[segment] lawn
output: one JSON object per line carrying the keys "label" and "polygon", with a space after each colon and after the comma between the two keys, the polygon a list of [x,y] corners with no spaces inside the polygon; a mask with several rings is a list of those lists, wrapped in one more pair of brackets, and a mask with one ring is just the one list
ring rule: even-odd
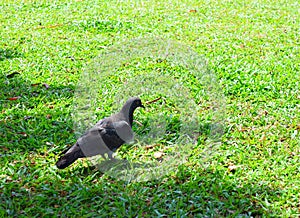
{"label": "lawn", "polygon": [[[300,1],[293,0],[265,1],[201,1],[85,1],[81,0],[67,1],[0,1],[0,187],[0,217],[245,217],[300,217],[300,56],[300,19]],[[156,57],[135,57],[132,61],[119,63],[120,67],[114,73],[99,81],[100,88],[91,97],[96,103],[98,109],[94,111],[93,121],[112,114],[114,98],[121,92],[118,87],[131,78],[147,78],[150,72],[176,78],[197,104],[198,112],[194,114],[203,124],[199,125],[201,132],[193,151],[188,154],[187,161],[154,180],[130,182],[99,171],[86,160],[81,160],[64,170],[58,170],[55,165],[60,153],[67,146],[74,144],[77,138],[72,115],[78,92],[78,84],[84,80],[83,72],[92,72],[98,60],[103,60],[103,53],[126,40],[139,42],[136,38],[157,36],[180,43],[185,48],[175,50],[184,53],[188,46],[202,58],[208,71],[215,76],[215,87],[221,87],[211,97],[222,101],[218,118],[223,127],[223,135],[214,142],[210,140],[210,133],[206,128],[205,122],[212,119],[209,110],[214,99],[204,99],[201,93],[206,87],[189,75],[189,67],[178,66]],[[170,105],[160,106],[153,104],[150,109],[138,110],[136,114],[144,126],[139,134],[146,134],[147,119],[161,108],[168,118],[173,109]],[[176,116],[169,119],[168,132],[161,141],[158,150],[179,136]],[[135,159],[146,152],[142,146],[126,145],[118,153],[130,159]],[[149,101],[160,97],[151,91],[146,94],[140,93],[142,100]],[[217,147],[204,158],[201,150],[215,142]],[[104,100],[102,95],[114,96]],[[149,47],[140,46],[142,52]],[[135,125],[134,129],[139,132],[139,125]],[[125,95],[130,93],[127,89],[123,89]]]}

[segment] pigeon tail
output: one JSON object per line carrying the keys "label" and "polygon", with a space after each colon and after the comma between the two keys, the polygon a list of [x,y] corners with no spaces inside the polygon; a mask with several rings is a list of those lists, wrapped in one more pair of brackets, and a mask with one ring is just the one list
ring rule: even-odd
{"label": "pigeon tail", "polygon": [[58,160],[56,164],[57,168],[62,169],[66,168],[67,167],[73,163],[79,158],[85,157],[85,156],[81,150],[77,142],[75,145],[74,145]]}

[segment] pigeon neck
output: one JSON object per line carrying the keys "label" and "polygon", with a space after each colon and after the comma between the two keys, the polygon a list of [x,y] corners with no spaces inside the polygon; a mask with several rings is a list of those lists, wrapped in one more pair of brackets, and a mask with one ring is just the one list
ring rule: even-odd
{"label": "pigeon neck", "polygon": [[132,126],[133,120],[133,115],[134,111],[136,108],[137,107],[132,104],[125,104],[122,109],[122,113],[125,114],[125,117],[128,122],[129,122],[130,126]]}

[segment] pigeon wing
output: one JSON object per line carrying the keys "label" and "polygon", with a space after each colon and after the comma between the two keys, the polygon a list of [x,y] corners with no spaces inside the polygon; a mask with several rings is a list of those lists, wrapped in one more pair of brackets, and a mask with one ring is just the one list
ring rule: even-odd
{"label": "pigeon wing", "polygon": [[132,141],[133,137],[133,133],[129,124],[125,121],[113,122],[109,119],[102,122],[92,128],[82,137],[77,141],[81,149],[86,156],[89,157],[101,154],[102,155],[106,153],[110,154],[111,153],[117,150],[120,146],[126,142]]}

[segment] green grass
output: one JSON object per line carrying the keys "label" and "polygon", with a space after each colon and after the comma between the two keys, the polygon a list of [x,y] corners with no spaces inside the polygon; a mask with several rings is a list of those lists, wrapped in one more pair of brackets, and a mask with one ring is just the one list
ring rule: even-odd
{"label": "green grass", "polygon": [[[166,2],[152,1],[78,1],[1,1],[0,6],[0,161],[0,217],[51,217],[55,216],[70,217],[207,217],[296,217],[300,215],[299,205],[300,173],[299,151],[300,141],[300,111],[299,12],[299,1],[293,0],[271,2],[267,1],[170,1]],[[225,131],[218,152],[203,165],[203,159],[195,153],[177,171],[156,181],[128,183],[113,178],[96,170],[86,167],[86,161],[79,161],[67,170],[56,170],[55,163],[64,146],[73,144],[76,140],[71,115],[74,93],[81,74],[103,50],[112,46],[125,38],[130,39],[146,35],[162,35],[188,45],[208,60],[209,69],[216,74],[226,99]],[[110,114],[110,105],[103,105],[103,115]],[[7,98],[19,97],[16,101]],[[114,87],[113,79],[109,86]]]}

